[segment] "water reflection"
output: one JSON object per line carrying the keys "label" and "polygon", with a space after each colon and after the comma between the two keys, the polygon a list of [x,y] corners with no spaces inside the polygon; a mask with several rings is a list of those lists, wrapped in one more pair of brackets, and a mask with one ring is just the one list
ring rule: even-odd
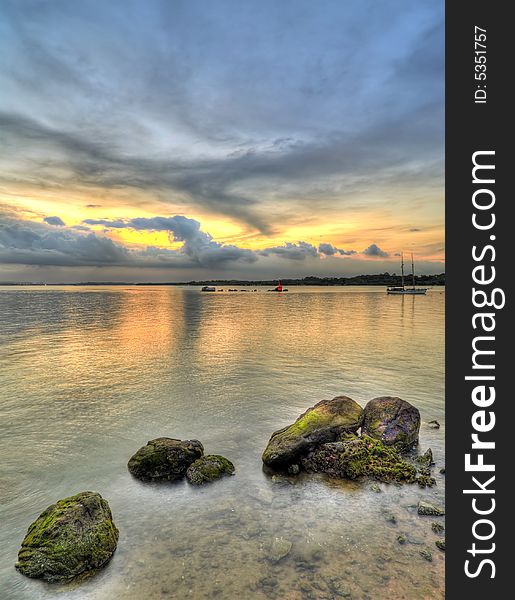
{"label": "water reflection", "polygon": [[[373,289],[296,289],[282,296],[264,293],[202,294],[196,289],[138,288],[15,290],[0,291],[2,315],[0,349],[3,477],[0,585],[4,599],[60,599],[163,598],[381,598],[443,598],[443,556],[437,552],[429,523],[417,517],[414,507],[420,496],[443,503],[444,476],[438,475],[438,486],[432,490],[382,485],[379,494],[366,483],[331,482],[318,478],[275,480],[263,475],[259,456],[272,431],[286,424],[315,402],[344,392],[363,404],[376,395],[396,394],[420,407],[424,422],[437,418],[443,426],[437,431],[422,425],[421,444],[432,448],[439,467],[443,465],[444,414],[443,397],[443,294],[431,291],[426,297],[398,298]],[[109,567],[79,589],[50,587],[21,577],[11,568],[25,528],[49,502],[84,489],[98,490],[109,500],[121,532],[120,547]],[[208,451],[225,454],[237,465],[237,476],[205,489],[194,489],[183,483],[172,486],[143,485],[129,477],[125,461],[141,444],[158,435],[201,439]],[[291,553],[277,564],[270,560],[270,546],[277,536],[293,542]],[[432,548],[432,564],[419,556],[419,548]],[[410,543],[400,547],[395,538],[402,532]],[[396,513],[395,526],[386,519],[384,511]]]}

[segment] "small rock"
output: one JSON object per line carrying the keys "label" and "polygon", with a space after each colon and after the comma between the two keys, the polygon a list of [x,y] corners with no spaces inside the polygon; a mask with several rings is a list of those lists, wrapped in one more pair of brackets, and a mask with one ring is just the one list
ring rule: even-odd
{"label": "small rock", "polygon": [[300,471],[300,466],[297,464],[293,464],[288,467],[288,473],[293,475],[297,475]]}
{"label": "small rock", "polygon": [[425,542],[421,539],[410,536],[407,539],[408,543],[414,545],[423,545],[424,543]]}
{"label": "small rock", "polygon": [[275,538],[272,544],[270,552],[268,557],[271,562],[276,563],[283,559],[290,553],[292,546],[292,542],[288,540],[281,538]]}
{"label": "small rock", "polygon": [[399,544],[404,545],[407,541],[407,540],[406,536],[401,534],[397,536],[397,541]]}
{"label": "small rock", "polygon": [[432,562],[433,559],[432,554],[429,550],[423,549],[425,550],[420,550],[419,553],[426,561],[431,562]]}
{"label": "small rock", "polygon": [[445,539],[441,540],[436,540],[435,544],[437,548],[441,549],[440,550],[445,552]]}
{"label": "small rock", "polygon": [[443,474],[444,475],[446,471],[445,467],[444,467],[439,470],[440,474]]}
{"label": "small rock", "polygon": [[273,494],[271,490],[267,488],[259,487],[251,487],[247,490],[247,494],[254,500],[263,505],[268,506],[272,504],[273,498]]}
{"label": "small rock", "polygon": [[203,445],[197,440],[189,440],[183,441],[176,439],[163,437],[151,440],[131,457],[128,463],[128,469],[133,476],[144,481],[171,481],[183,478],[189,466],[197,459],[203,455]]}
{"label": "small rock", "polygon": [[438,421],[436,420],[431,420],[433,421],[429,421],[428,424],[432,429],[439,429],[440,427],[440,425]]}
{"label": "small rock", "polygon": [[346,585],[344,581],[341,580],[336,577],[332,577],[328,582],[330,589],[337,597],[346,598],[352,598],[351,593]]}
{"label": "small rock", "polygon": [[415,461],[419,464],[424,466],[429,467],[434,464],[433,456],[431,448],[428,448],[428,449],[424,454],[417,457],[416,457]]}
{"label": "small rock", "polygon": [[377,484],[372,484],[369,489],[375,493],[381,493],[382,491],[379,485]]}
{"label": "small rock", "polygon": [[433,532],[438,534],[443,533],[445,529],[443,525],[437,522],[433,522],[431,525],[431,527]]}
{"label": "small rock", "polygon": [[301,570],[311,571],[317,569],[317,564],[323,560],[325,555],[323,550],[318,544],[296,544],[294,551],[292,555],[297,568]]}
{"label": "small rock", "polygon": [[259,581],[259,585],[263,588],[274,588],[278,585],[278,581],[277,578],[273,577],[264,577]]}
{"label": "small rock", "polygon": [[194,485],[199,485],[213,481],[227,475],[233,475],[235,470],[233,463],[224,457],[219,455],[205,455],[193,462],[188,468],[186,472],[186,476],[189,482]]}
{"label": "small rock", "polygon": [[441,516],[445,515],[445,511],[442,509],[430,503],[422,501],[419,501],[417,511],[419,515],[428,516]]}
{"label": "small rock", "polygon": [[392,513],[386,512],[385,511],[384,516],[387,522],[392,524],[395,525],[397,524],[397,519],[395,515]]}

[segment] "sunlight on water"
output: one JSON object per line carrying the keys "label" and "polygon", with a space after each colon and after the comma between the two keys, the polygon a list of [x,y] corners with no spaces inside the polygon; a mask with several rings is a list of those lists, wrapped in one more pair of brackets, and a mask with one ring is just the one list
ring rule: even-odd
{"label": "sunlight on water", "polygon": [[[259,292],[202,294],[198,289],[169,287],[13,288],[0,288],[1,453],[0,586],[2,600],[40,599],[89,600],[181,598],[372,599],[380,598],[409,599],[444,598],[444,555],[435,547],[430,518],[417,517],[416,504],[420,498],[444,504],[444,478],[438,471],[444,464],[444,291],[436,288],[423,297],[387,296],[383,288],[295,288],[282,295]],[[422,411],[421,450],[431,447],[436,461],[437,487],[423,490],[415,486],[380,485],[380,492],[369,482],[334,482],[319,477],[271,478],[263,473],[260,456],[272,432],[289,423],[316,401],[348,394],[362,405],[378,395],[397,395],[413,403]],[[119,548],[108,567],[78,587],[49,585],[22,577],[13,567],[19,546],[29,524],[53,501],[83,490],[99,491],[110,503],[120,534]],[[236,463],[236,476],[197,490],[185,483],[146,485],[131,478],[126,468],[127,459],[148,440],[160,436],[201,439],[207,453],[221,453]],[[291,553],[278,563],[270,562],[270,547],[277,536],[293,542]],[[433,431],[426,422],[436,418],[443,427]],[[421,548],[432,551],[432,563],[420,556]],[[407,536],[407,544],[398,545],[397,535]]]}

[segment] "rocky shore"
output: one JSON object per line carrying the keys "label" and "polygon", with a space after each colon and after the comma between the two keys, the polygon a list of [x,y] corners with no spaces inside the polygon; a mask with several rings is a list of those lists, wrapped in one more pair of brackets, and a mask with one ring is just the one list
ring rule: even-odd
{"label": "rocky shore", "polygon": [[[372,399],[363,408],[349,396],[339,396],[329,400],[324,400],[309,408],[291,424],[273,433],[262,455],[265,471],[273,479],[296,480],[302,485],[301,474],[319,473],[331,479],[358,481],[363,480],[399,484],[417,484],[422,488],[436,484],[432,474],[434,463],[431,448],[421,453],[417,445],[421,421],[418,409],[398,397],[384,396]],[[117,547],[118,533],[107,501],[96,492],[82,492],[51,505],[31,524],[21,546],[16,567],[23,575],[52,582],[66,581],[95,572],[108,563]],[[234,463],[221,455],[205,454],[203,445],[198,439],[184,440],[162,437],[151,440],[135,452],[128,461],[127,468],[132,476],[145,484],[154,483],[165,485],[184,479],[194,486],[208,484],[235,473]],[[276,536],[270,544],[267,560],[274,565],[286,559],[292,551],[292,540]],[[438,519],[445,515],[444,509],[421,499],[413,508],[422,520],[426,517]],[[436,549],[445,552],[444,527],[437,519],[431,523]],[[419,552],[421,559],[433,561],[431,551],[426,548]],[[398,534],[398,544],[413,543],[405,534]],[[268,506],[268,500],[262,498],[263,490],[255,490],[254,495]],[[371,491],[381,492],[379,484],[369,484]],[[389,523],[396,524],[395,516],[385,515]]]}
{"label": "rocky shore", "polygon": [[431,475],[432,455],[429,449],[423,456],[415,456],[413,451],[417,448],[420,425],[420,413],[413,405],[397,397],[384,396],[370,400],[364,408],[347,396],[340,396],[333,399],[319,402],[304,413],[292,424],[273,433],[261,458],[268,469],[285,470],[291,474],[297,474],[302,470],[309,472],[324,473],[332,477],[355,479],[362,477],[369,477],[385,482],[393,481],[407,483],[417,483],[422,487],[434,485],[435,480]]}

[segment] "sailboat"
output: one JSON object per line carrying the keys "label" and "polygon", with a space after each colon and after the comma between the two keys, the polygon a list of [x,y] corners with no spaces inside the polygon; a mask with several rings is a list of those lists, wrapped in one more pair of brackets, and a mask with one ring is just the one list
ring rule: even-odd
{"label": "sailboat", "polygon": [[413,253],[411,254],[412,278],[412,287],[405,287],[404,278],[404,264],[403,255],[401,252],[401,287],[391,287],[387,288],[387,294],[394,295],[425,295],[427,291],[427,288],[416,288],[415,285],[414,262],[413,257]]}

